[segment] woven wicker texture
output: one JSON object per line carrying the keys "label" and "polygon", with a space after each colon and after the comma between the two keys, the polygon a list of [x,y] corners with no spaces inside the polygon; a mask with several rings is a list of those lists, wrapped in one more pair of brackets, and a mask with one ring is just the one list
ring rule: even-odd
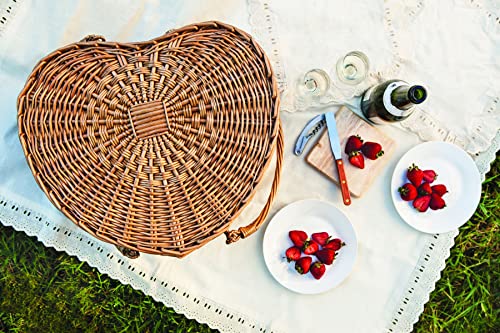
{"label": "woven wicker texture", "polygon": [[[234,27],[217,22],[207,22],[187,26],[150,41],[138,43],[110,43],[100,36],[93,36],[55,51],[40,61],[34,69],[18,99],[18,117],[19,135],[27,160],[36,180],[53,204],[75,223],[99,239],[130,249],[148,253],[181,257],[198,248],[226,231],[228,243],[250,235],[264,222],[278,186],[283,154],[283,142],[278,110],[279,104],[277,85],[270,64],[263,51],[248,34]],[[227,232],[231,222],[249,201],[273,155],[275,146],[277,150],[277,166],[269,199],[262,212],[249,226]]]}

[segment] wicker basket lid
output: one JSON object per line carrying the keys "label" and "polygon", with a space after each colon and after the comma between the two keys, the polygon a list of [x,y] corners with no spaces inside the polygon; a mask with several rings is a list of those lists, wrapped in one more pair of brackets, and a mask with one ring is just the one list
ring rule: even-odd
{"label": "wicker basket lid", "polygon": [[[234,27],[217,22],[207,22],[187,26],[150,41],[137,43],[112,43],[99,36],[93,36],[55,51],[41,60],[34,69],[18,99],[18,122],[20,139],[28,162],[37,182],[55,206],[80,227],[100,239],[113,244],[142,252],[182,257],[226,231],[229,243],[254,232],[265,219],[279,183],[283,145],[278,109],[279,105],[277,86],[270,64],[263,51],[248,34]],[[278,149],[274,183],[268,202],[259,217],[248,226],[228,233],[229,225],[249,201],[269,162],[277,145]]]}

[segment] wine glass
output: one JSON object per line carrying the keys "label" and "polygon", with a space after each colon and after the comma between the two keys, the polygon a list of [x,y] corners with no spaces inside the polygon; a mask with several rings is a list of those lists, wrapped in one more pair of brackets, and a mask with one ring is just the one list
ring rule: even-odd
{"label": "wine glass", "polygon": [[333,84],[337,89],[343,99],[347,99],[352,97],[358,92],[356,88],[366,79],[369,71],[369,61],[367,56],[363,53],[359,51],[351,51],[338,59],[335,69],[335,75],[333,75]]}
{"label": "wine glass", "polygon": [[319,101],[321,97],[325,96],[325,95],[329,89],[331,84],[329,75],[325,71],[321,69],[316,68],[308,71],[302,76],[297,79],[296,86],[297,90],[296,107],[300,109],[307,107],[314,103]]}
{"label": "wine glass", "polygon": [[324,70],[320,69],[312,69],[305,73],[303,77],[299,80],[298,85],[298,89],[301,95],[313,97],[320,97],[324,95],[330,86],[330,78],[328,74]]}

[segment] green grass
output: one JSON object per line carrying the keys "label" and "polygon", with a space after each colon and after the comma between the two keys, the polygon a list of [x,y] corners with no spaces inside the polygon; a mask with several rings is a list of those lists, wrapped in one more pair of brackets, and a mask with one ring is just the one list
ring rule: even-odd
{"label": "green grass", "polygon": [[415,332],[421,333],[436,332],[500,332],[500,256],[500,159],[498,154],[496,160],[483,185],[483,191],[480,204],[471,220],[460,229],[460,233],[455,240],[455,245],[452,250],[441,278],[436,286],[436,290],[432,293],[419,322],[415,326]]}
{"label": "green grass", "polygon": [[[209,327],[190,320],[128,286],[122,285],[72,257],[45,247],[33,238],[7,227],[0,226],[0,332],[207,332],[213,331]],[[483,186],[483,193],[480,205],[471,221],[462,228],[441,279],[438,283],[415,329],[417,333],[440,332],[500,332],[499,312],[500,294],[499,235],[500,213],[500,160],[498,156]]]}
{"label": "green grass", "polygon": [[72,257],[45,247],[34,239],[12,229],[3,227],[0,234],[0,332],[122,332],[211,332],[208,327],[188,319],[129,286],[125,286]]}

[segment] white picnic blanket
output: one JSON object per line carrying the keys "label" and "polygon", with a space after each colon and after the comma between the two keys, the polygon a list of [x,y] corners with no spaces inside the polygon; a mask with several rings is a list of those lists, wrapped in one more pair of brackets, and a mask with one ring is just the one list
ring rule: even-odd
{"label": "white picnic blanket", "polygon": [[[124,283],[129,284],[189,317],[225,332],[310,332],[310,317],[319,326],[346,332],[410,332],[442,271],[457,231],[439,235],[428,235],[415,231],[401,220],[391,202],[388,186],[396,161],[410,148],[424,139],[446,140],[460,145],[473,155],[483,178],[499,147],[499,108],[498,104],[499,34],[487,13],[499,13],[492,3],[474,1],[475,7],[468,6],[466,1],[371,1],[367,0],[303,1],[216,0],[206,1],[130,1],[77,0],[60,2],[25,0],[2,0],[0,7],[0,80],[3,84],[0,97],[0,222],[35,236],[46,245],[73,255]],[[181,260],[143,254],[136,260],[125,259],[113,246],[94,239],[77,227],[54,208],[36,184],[26,163],[17,135],[16,98],[35,63],[52,50],[90,34],[104,35],[108,40],[135,41],[151,39],[172,28],[195,22],[214,19],[232,24],[255,35],[271,59],[284,94],[284,110],[281,114],[285,132],[285,156],[280,190],[269,217],[286,205],[299,199],[316,198],[333,203],[347,215],[355,227],[359,243],[358,259],[350,277],[338,287],[322,295],[304,296],[288,291],[276,282],[267,270],[262,255],[262,242],[265,226],[254,235],[227,247],[224,237],[220,237]],[[356,199],[350,207],[343,206],[338,189],[292,153],[293,142],[305,123],[319,111],[295,110],[286,101],[287,88],[301,71],[315,67],[331,69],[340,53],[354,49],[362,50],[370,57],[373,76],[395,77],[429,86],[429,101],[417,116],[400,127],[384,127],[385,133],[397,140],[398,145],[385,170],[362,199]],[[271,164],[255,197],[234,223],[235,227],[247,224],[257,215],[266,200],[272,178]]]}

